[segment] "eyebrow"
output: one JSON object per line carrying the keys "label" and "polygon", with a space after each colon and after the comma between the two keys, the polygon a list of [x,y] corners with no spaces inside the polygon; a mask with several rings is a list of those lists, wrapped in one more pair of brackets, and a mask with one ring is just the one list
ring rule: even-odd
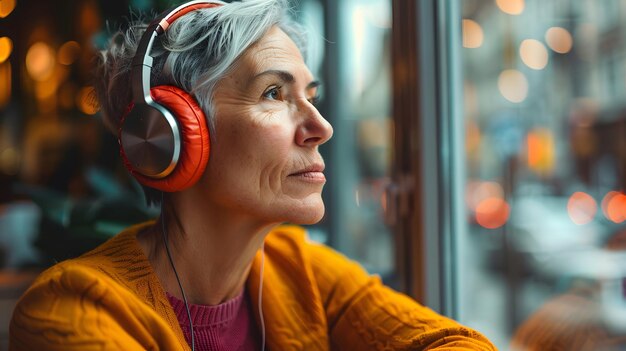
{"label": "eyebrow", "polygon": [[[280,70],[268,70],[258,74],[253,77],[252,81],[253,81],[264,75],[272,75],[277,76],[286,83],[291,83],[295,82],[295,77],[290,73],[286,71]],[[318,80],[314,80],[306,86],[306,90],[312,89],[317,87],[321,85],[321,84]]]}

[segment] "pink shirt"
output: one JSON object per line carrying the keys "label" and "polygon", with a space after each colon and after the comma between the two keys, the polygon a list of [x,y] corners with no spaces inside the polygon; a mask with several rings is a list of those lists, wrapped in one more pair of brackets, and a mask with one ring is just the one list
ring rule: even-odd
{"label": "pink shirt", "polygon": [[[251,308],[243,291],[234,298],[221,304],[213,306],[198,305],[190,304],[189,306],[194,327],[195,351],[251,351],[260,349],[260,339],[257,332]],[[184,302],[168,293],[167,297],[174,310],[187,342],[191,345],[191,340],[189,330],[189,322]]]}

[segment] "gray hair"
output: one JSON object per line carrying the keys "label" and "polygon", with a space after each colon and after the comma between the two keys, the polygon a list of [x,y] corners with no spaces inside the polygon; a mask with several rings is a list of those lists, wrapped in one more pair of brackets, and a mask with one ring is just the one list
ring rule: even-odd
{"label": "gray hair", "polygon": [[[221,1],[214,1],[223,5],[215,8],[199,9],[179,18],[170,26],[161,40],[156,41],[151,55],[155,57],[151,80],[152,86],[167,84],[179,87],[191,94],[205,113],[212,135],[214,130],[214,109],[212,103],[215,88],[218,83],[234,66],[237,60],[248,48],[262,37],[273,26],[277,24],[294,42],[306,58],[304,32],[299,25],[292,21],[288,15],[288,0],[245,0],[239,2],[225,3]],[[130,77],[131,62],[135,53],[140,39],[147,27],[147,23],[138,21],[131,24],[125,31],[121,30],[114,34],[107,48],[101,52],[97,60],[95,90],[107,128],[116,134],[119,127],[120,119],[132,100]]]}

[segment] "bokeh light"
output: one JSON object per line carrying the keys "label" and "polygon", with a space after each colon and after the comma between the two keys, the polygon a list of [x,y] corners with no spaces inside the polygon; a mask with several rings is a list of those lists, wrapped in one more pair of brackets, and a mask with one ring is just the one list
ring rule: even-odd
{"label": "bokeh light", "polygon": [[611,191],[606,194],[602,201],[601,207],[604,214],[606,218],[616,223],[623,223],[626,219],[626,196],[622,193],[615,191]]}
{"label": "bokeh light", "polygon": [[37,81],[43,81],[49,78],[53,72],[55,64],[54,52],[48,45],[42,42],[37,42],[30,47],[26,55],[26,68],[30,76]]}
{"label": "bokeh light", "polygon": [[0,18],[4,18],[8,16],[14,9],[16,5],[16,0],[0,0]]}
{"label": "bokeh light", "polygon": [[9,61],[4,62],[0,64],[0,108],[5,107],[9,102],[11,98],[12,86],[12,78],[11,65]]}
{"label": "bokeh light", "polygon": [[526,99],[528,92],[528,82],[524,74],[516,70],[510,69],[502,72],[499,77],[498,82],[499,91],[505,99],[514,103],[518,103],[522,102]]}
{"label": "bokeh light", "polygon": [[510,213],[510,208],[508,204],[504,199],[493,197],[484,200],[479,203],[476,209],[476,220],[478,224],[487,229],[495,229],[504,225],[508,220]]}
{"label": "bokeh light", "polygon": [[555,143],[553,134],[551,130],[544,128],[537,128],[532,130],[528,133],[526,138],[527,150],[527,159],[529,168],[538,173],[543,174],[553,170],[555,163]]}
{"label": "bokeh light", "polygon": [[592,221],[596,215],[597,209],[597,204],[593,197],[586,193],[582,192],[574,192],[569,199],[567,206],[568,214],[573,222],[578,225],[583,225],[588,223]]}
{"label": "bokeh light", "polygon": [[8,37],[0,37],[0,63],[2,63],[8,59],[11,54],[13,48],[13,44],[10,38]]}
{"label": "bokeh light", "polygon": [[58,55],[58,60],[60,64],[66,65],[70,65],[75,62],[78,57],[80,53],[80,45],[75,41],[68,41],[59,48]]}
{"label": "bokeh light", "polygon": [[478,48],[483,45],[484,36],[483,29],[476,21],[468,19],[463,19],[462,23],[463,43],[463,47],[468,48]]}
{"label": "bokeh light", "polygon": [[83,1],[79,10],[78,11],[78,27],[82,33],[95,33],[99,31],[102,24],[102,18],[99,13],[98,4],[96,1]]}
{"label": "bokeh light", "polygon": [[472,181],[468,183],[466,189],[466,202],[468,206],[472,211],[476,211],[476,209],[480,203],[486,199],[491,198],[497,198],[504,199],[504,192],[502,187],[499,183],[491,181]]}
{"label": "bokeh light", "polygon": [[550,27],[546,32],[545,36],[546,42],[551,49],[556,52],[562,54],[568,53],[572,49],[573,43],[573,39],[571,34],[566,29],[559,27]]}
{"label": "bokeh light", "polygon": [[78,93],[76,97],[76,103],[79,110],[88,115],[93,115],[98,112],[99,109],[94,97],[94,88],[90,86],[86,87],[83,87]]}
{"label": "bokeh light", "polygon": [[524,10],[525,6],[525,4],[524,0],[496,0],[496,4],[500,10],[504,12],[505,13],[512,15],[517,15],[521,14]]}
{"label": "bokeh light", "polygon": [[522,62],[532,69],[539,70],[545,68],[548,63],[549,58],[547,49],[542,43],[537,40],[533,39],[527,39],[522,41],[520,45],[519,51]]}

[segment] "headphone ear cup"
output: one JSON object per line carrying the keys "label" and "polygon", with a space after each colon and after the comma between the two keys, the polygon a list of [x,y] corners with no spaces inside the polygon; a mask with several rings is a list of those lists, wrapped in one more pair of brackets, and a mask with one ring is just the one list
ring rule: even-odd
{"label": "headphone ear cup", "polygon": [[164,85],[151,88],[152,99],[172,113],[176,118],[180,132],[181,147],[179,159],[172,173],[161,179],[153,178],[143,175],[132,169],[122,150],[122,155],[125,164],[135,178],[143,185],[167,192],[174,192],[183,190],[192,186],[200,179],[206,167],[209,158],[210,148],[210,137],[206,118],[202,110],[194,98],[183,90],[177,87]]}

